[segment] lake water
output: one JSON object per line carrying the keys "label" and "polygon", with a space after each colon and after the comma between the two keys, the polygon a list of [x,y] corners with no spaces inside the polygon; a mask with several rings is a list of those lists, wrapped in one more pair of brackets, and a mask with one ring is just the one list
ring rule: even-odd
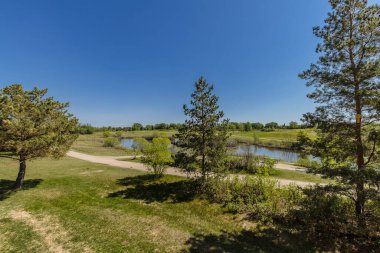
{"label": "lake water", "polygon": [[238,145],[235,150],[235,154],[239,155],[243,155],[248,153],[248,152],[254,155],[259,156],[264,156],[292,163],[296,162],[297,160],[301,158],[301,157],[300,153],[294,151],[281,149],[269,148],[261,147],[253,145]]}
{"label": "lake water", "polygon": [[[242,155],[247,153],[248,152],[255,155],[260,156],[264,156],[279,160],[280,160],[292,163],[296,162],[301,157],[300,153],[294,151],[288,150],[261,147],[253,145],[245,145],[241,144],[243,145],[238,145],[234,150],[233,152],[238,155]],[[134,142],[133,139],[122,139],[121,141],[121,145],[127,148],[132,148]]]}
{"label": "lake water", "polygon": [[133,139],[121,139],[121,145],[124,147],[131,149],[133,145],[134,141]]}

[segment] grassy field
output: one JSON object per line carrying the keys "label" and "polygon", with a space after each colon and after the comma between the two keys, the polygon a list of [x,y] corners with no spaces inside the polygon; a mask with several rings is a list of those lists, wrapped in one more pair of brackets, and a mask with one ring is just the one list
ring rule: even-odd
{"label": "grassy field", "polygon": [[282,130],[277,130],[269,132],[258,131],[246,132],[237,131],[231,132],[231,139],[239,143],[243,143],[261,145],[267,147],[289,148],[296,142],[299,132],[304,132],[312,138],[316,135],[313,129],[281,129]]}
{"label": "grassy field", "polygon": [[69,158],[65,158],[60,161],[45,159],[29,163],[24,190],[13,193],[8,192],[17,173],[17,164],[13,161],[0,158],[0,252],[177,252],[302,252],[313,247],[300,235],[284,234],[267,227],[256,227],[254,222],[244,219],[240,216],[226,213],[219,205],[212,204],[181,191],[184,178],[166,176],[158,181],[153,180],[151,176],[136,171],[100,165]]}
{"label": "grassy field", "polygon": [[[298,133],[301,131],[305,131],[309,136],[314,137],[316,133],[311,129],[299,130],[278,130],[270,132],[255,131],[249,132],[243,132],[237,131],[231,132],[231,136],[230,141],[238,143],[256,144],[269,147],[289,148],[296,141]],[[103,133],[97,132],[91,135],[80,135],[78,139],[73,145],[72,149],[81,152],[94,155],[110,155],[119,156],[131,154],[130,151],[120,148],[107,148],[102,146],[104,140]],[[139,137],[148,138],[159,136],[171,137],[177,132],[173,130],[165,130],[161,131],[155,130],[153,131],[138,131],[122,132],[122,138],[135,138]]]}
{"label": "grassy field", "polygon": [[143,130],[141,131],[133,131],[123,132],[123,137],[126,138],[135,138],[140,137],[144,138],[163,137],[167,137],[169,138],[178,132],[175,130]]}
{"label": "grassy field", "polygon": [[272,177],[276,179],[284,179],[300,181],[316,183],[322,184],[331,183],[334,181],[327,179],[325,179],[317,175],[315,175],[303,172],[293,171],[288,170],[274,169],[272,175],[269,177]]}
{"label": "grassy field", "polygon": [[104,137],[103,138],[103,133],[99,132],[89,135],[80,135],[72,147],[72,151],[73,150],[84,153],[93,155],[112,156],[120,156],[127,155],[131,153],[129,150],[117,147],[115,148],[103,147]]}
{"label": "grassy field", "polygon": [[[313,129],[278,129],[280,130],[269,131],[271,132],[255,131],[246,132],[238,131],[232,131],[230,139],[233,142],[241,143],[254,144],[260,145],[268,147],[289,148],[296,142],[299,132],[302,131],[312,138],[316,135]],[[142,131],[124,132],[123,135],[126,138],[137,138],[135,137],[151,138],[157,136],[162,136],[171,137],[177,132],[173,130],[155,131]]]}

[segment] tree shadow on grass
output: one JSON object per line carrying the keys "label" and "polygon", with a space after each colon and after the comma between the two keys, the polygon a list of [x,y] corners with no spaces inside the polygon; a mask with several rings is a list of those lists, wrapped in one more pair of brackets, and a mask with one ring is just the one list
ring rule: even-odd
{"label": "tree shadow on grass", "polygon": [[304,241],[300,235],[293,235],[272,229],[272,228],[257,231],[245,230],[237,234],[224,232],[219,235],[210,234],[208,235],[196,234],[185,243],[190,247],[185,252],[195,253],[196,252],[211,252],[215,253],[224,252],[288,252],[315,252],[315,248],[307,242]]}
{"label": "tree shadow on grass", "polygon": [[196,234],[185,243],[190,247],[183,252],[193,253],[198,252],[210,252],[214,253],[225,252],[245,252],[249,253],[258,252],[379,252],[375,249],[370,247],[360,248],[356,248],[349,244],[342,244],[337,241],[322,242],[309,237],[308,237],[299,231],[287,230],[280,227],[275,227],[256,230],[244,230],[239,233],[233,233],[223,232],[219,235],[211,234],[206,235],[200,234]]}
{"label": "tree shadow on grass", "polygon": [[185,202],[193,200],[196,196],[196,188],[197,181],[193,180],[185,180],[169,181],[166,177],[158,178],[154,175],[144,175],[133,177],[128,177],[121,179],[119,179],[117,183],[128,188],[127,189],[108,194],[108,197],[121,197],[127,199],[134,199],[143,200],[147,203],[156,202],[163,202],[167,201],[176,202]]}
{"label": "tree shadow on grass", "polygon": [[[15,181],[10,180],[0,179],[0,201],[4,200],[12,195],[14,193],[18,191],[14,188],[15,186]],[[23,186],[21,190],[27,190],[35,187],[40,184],[43,180],[41,179],[28,179],[30,180],[25,180]]]}

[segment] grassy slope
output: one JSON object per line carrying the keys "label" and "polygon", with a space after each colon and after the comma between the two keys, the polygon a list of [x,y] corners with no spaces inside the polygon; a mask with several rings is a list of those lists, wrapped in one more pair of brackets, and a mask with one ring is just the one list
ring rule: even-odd
{"label": "grassy slope", "polygon": [[[288,129],[282,129],[269,132],[257,131],[246,132],[236,131],[231,131],[231,139],[238,142],[247,143],[253,144],[254,143],[265,146],[272,147],[289,148],[295,142],[300,131],[306,132],[309,136],[314,137],[316,133],[311,129],[302,129],[304,130],[296,129],[292,130]],[[127,138],[144,137],[163,136],[170,137],[177,132],[173,130],[166,130],[164,131],[142,131],[126,132],[122,135]]]}
{"label": "grassy slope", "polygon": [[118,148],[114,148],[102,147],[104,139],[103,134],[103,133],[98,132],[91,135],[80,135],[72,147],[73,150],[84,153],[93,155],[112,156],[118,156],[129,155],[127,154],[131,153],[124,149]]}
{"label": "grassy slope", "polygon": [[181,178],[168,176],[161,180],[167,182],[153,187],[144,186],[145,180],[149,179],[140,172],[94,164],[69,158],[65,158],[59,161],[46,159],[33,162],[28,165],[26,185],[31,188],[5,196],[6,188],[12,184],[17,172],[15,161],[0,159],[0,192],[4,198],[0,200],[0,252],[42,252],[63,249],[73,252],[81,252],[85,249],[90,252],[178,252],[182,250],[194,252],[205,252],[212,249],[223,249],[232,252],[254,252],[262,250],[266,252],[289,252],[303,250],[305,246],[300,238],[287,237],[283,238],[278,235],[257,233],[253,230],[244,231],[243,227],[251,227],[250,222],[242,221],[233,215],[224,213],[218,205],[208,203],[202,200],[189,198],[170,200],[179,191],[173,188]]}
{"label": "grassy slope", "polygon": [[302,172],[286,170],[276,169],[274,169],[272,174],[271,177],[280,179],[284,179],[300,181],[316,183],[324,184],[328,183],[332,183],[334,181],[327,179],[325,179],[321,177],[320,176]]}
{"label": "grassy slope", "polygon": [[281,130],[277,130],[270,132],[257,131],[247,132],[235,131],[231,133],[231,139],[235,140],[239,142],[256,144],[265,146],[269,147],[273,147],[288,148],[292,146],[292,144],[296,142],[298,135],[300,131],[306,132],[310,137],[315,137],[315,132],[311,129],[302,129],[304,130],[296,129],[292,130],[288,129]]}

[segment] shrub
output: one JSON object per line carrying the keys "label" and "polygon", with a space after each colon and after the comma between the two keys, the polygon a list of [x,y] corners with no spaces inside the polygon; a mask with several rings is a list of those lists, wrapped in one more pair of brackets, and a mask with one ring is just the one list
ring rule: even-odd
{"label": "shrub", "polygon": [[142,160],[150,169],[153,169],[153,172],[158,176],[162,176],[166,168],[169,164],[173,162],[169,148],[170,143],[171,145],[170,139],[161,137],[152,139],[152,143],[145,142],[142,150],[144,156]]}
{"label": "shrub", "polygon": [[88,124],[84,124],[86,125],[79,125],[77,130],[79,134],[93,134],[95,132],[95,128],[92,126]]}
{"label": "shrub", "polygon": [[241,156],[236,156],[230,157],[226,160],[224,165],[226,170],[232,172],[243,172],[260,175],[267,176],[272,174],[276,161],[270,158],[262,157],[255,156],[248,152]]}
{"label": "shrub", "polygon": [[106,138],[110,137],[111,136],[111,132],[109,131],[104,131],[103,133],[103,137]]}
{"label": "shrub", "polygon": [[115,133],[115,137],[120,138],[118,139],[122,138],[123,133],[121,132],[123,131],[116,131]]}
{"label": "shrub", "polygon": [[264,177],[236,177],[232,178],[209,178],[204,184],[202,190],[206,198],[213,202],[219,203],[226,207],[228,211],[236,213],[248,213],[253,217],[257,218],[263,221],[269,221],[276,217],[282,216],[294,207],[300,201],[302,194],[298,187],[292,186],[281,188],[277,187],[277,181]]}
{"label": "shrub", "polygon": [[119,139],[114,137],[109,137],[105,139],[103,145],[103,147],[115,147],[119,146]]}
{"label": "shrub", "polygon": [[320,168],[321,166],[320,162],[313,160],[312,160],[308,158],[301,158],[297,160],[296,165],[307,168],[316,169]]}

